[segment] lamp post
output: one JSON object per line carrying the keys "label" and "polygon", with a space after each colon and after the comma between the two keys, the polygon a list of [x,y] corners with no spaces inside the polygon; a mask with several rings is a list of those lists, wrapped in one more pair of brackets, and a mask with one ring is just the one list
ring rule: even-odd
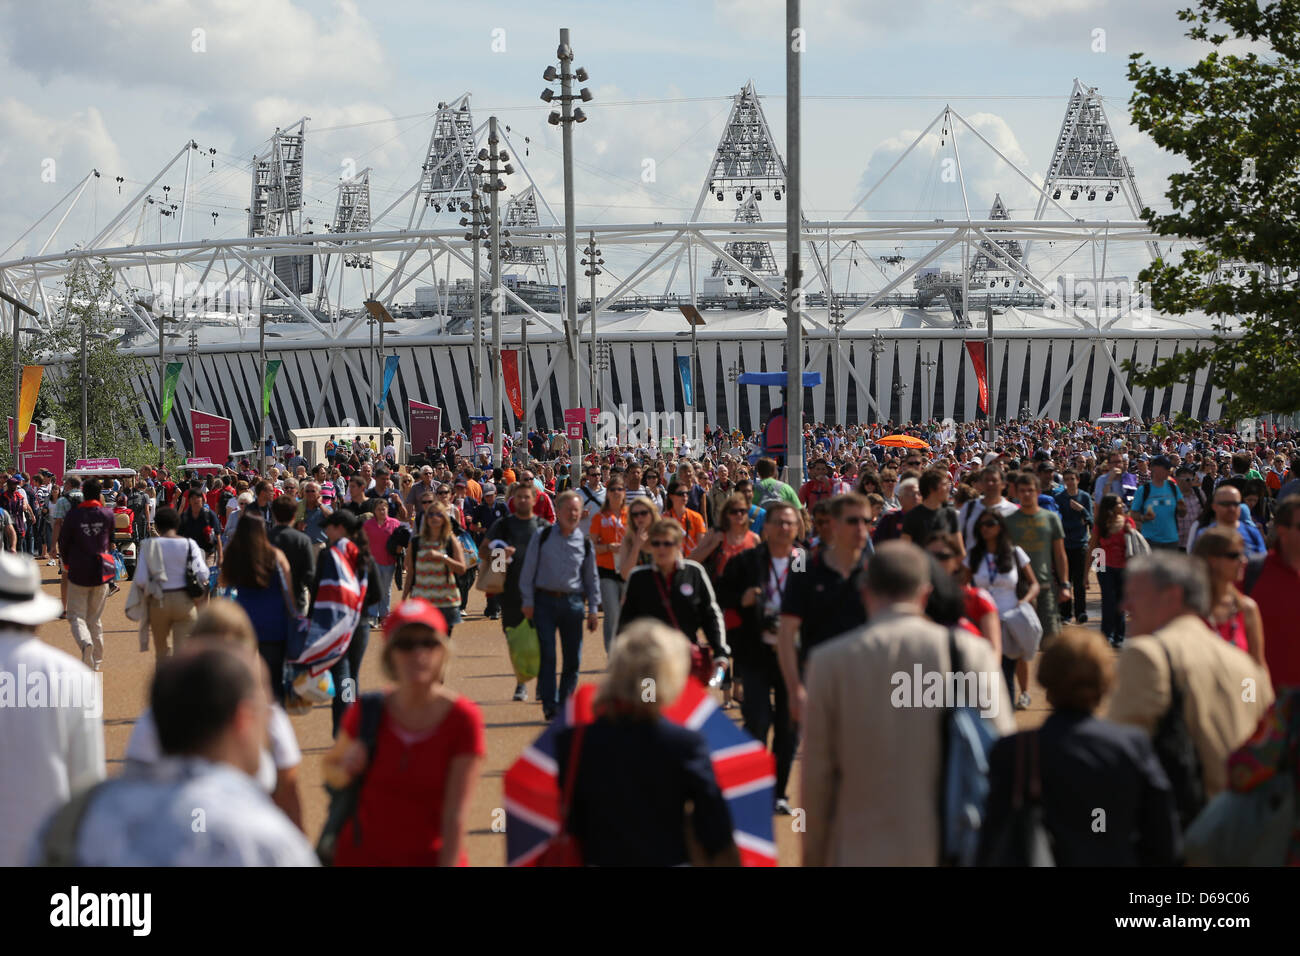
{"label": "lamp post", "polygon": [[733,362],[727,371],[728,379],[733,385],[734,402],[737,416],[736,422],[732,426],[739,429],[740,415],[739,387],[738,380],[740,373],[738,364]]}
{"label": "lamp post", "polygon": [[[835,357],[834,374],[837,395],[843,386],[843,359],[841,339],[842,329],[847,323],[844,317],[843,309],[839,303],[838,297],[831,299],[832,305],[829,311],[829,321],[834,333]],[[836,410],[838,420],[838,401],[836,402]],[[837,419],[837,424],[841,424]]]}
{"label": "lamp post", "polygon": [[596,307],[597,303],[596,292],[596,277],[604,272],[598,267],[604,263],[600,250],[596,245],[594,231],[590,233],[588,245],[584,248],[581,263],[589,268],[584,272],[590,279],[590,299],[589,303],[590,323],[590,346],[591,378],[589,394],[594,405],[598,406],[596,399]]}
{"label": "lamp post", "polygon": [[[492,299],[494,386],[493,384],[494,461],[501,463],[503,446],[502,435],[503,418],[502,411],[501,326],[503,307],[501,284],[501,246],[502,234],[500,226],[499,193],[505,189],[505,183],[499,176],[513,174],[514,168],[509,164],[506,152],[498,149],[500,142],[497,117],[493,116],[489,118],[488,147],[480,149],[474,171],[479,176],[485,171],[482,163],[487,162],[488,181],[480,187],[490,194],[489,260],[491,271]],[[526,422],[528,409],[526,337],[525,331],[522,348],[524,353],[521,364],[521,391],[524,414],[524,437],[526,445]],[[475,278],[477,282],[478,272],[475,268]],[[478,300],[477,288],[474,294]],[[477,235],[481,238],[481,229]]]}
{"label": "lamp post", "polygon": [[799,0],[786,0],[786,28],[784,38],[786,49],[786,130],[787,137],[786,214],[786,311],[787,331],[786,354],[787,380],[787,483],[797,487],[803,482],[803,370],[804,360],[801,318],[803,292],[800,256],[801,204],[800,76],[803,48]]}
{"label": "lamp post", "polygon": [[875,384],[875,396],[877,407],[877,421],[883,424],[885,418],[880,407],[880,357],[886,349],[883,335],[878,328],[873,334],[870,350],[875,358],[874,362],[875,370],[874,380]]}
{"label": "lamp post", "polygon": [[928,412],[922,411],[926,416],[927,421],[933,418],[933,409],[934,399],[932,387],[932,371],[938,364],[931,353],[927,352],[926,357],[920,364],[925,371],[925,384],[928,408]]}
{"label": "lamp post", "polygon": [[[461,211],[471,211],[470,218],[461,217],[460,225],[472,228],[465,236],[466,241],[471,243],[473,256],[472,263],[472,308],[474,343],[475,402],[476,414],[482,415],[483,374],[481,292],[481,271],[480,258],[481,242],[488,238],[479,189],[472,190],[470,204],[461,203]],[[498,391],[495,396],[498,409],[501,402]],[[481,164],[476,164],[475,170],[482,170]]]}
{"label": "lamp post", "polygon": [[600,382],[599,373],[604,373],[610,368],[612,358],[610,342],[605,341],[597,343],[597,355],[595,363],[595,367],[598,374],[595,380],[596,389],[593,393],[593,400],[598,408],[602,406],[599,398]]}
{"label": "lamp post", "polygon": [[900,417],[900,424],[909,420],[910,410],[905,409],[905,396],[910,386],[902,382],[895,382],[893,386],[893,393],[898,398]]}
{"label": "lamp post", "polygon": [[[578,372],[578,338],[576,274],[576,231],[573,174],[572,133],[573,124],[584,122],[587,117],[581,108],[573,109],[574,100],[589,102],[593,96],[585,86],[577,95],[572,92],[573,79],[584,82],[588,79],[587,71],[581,67],[571,73],[574,56],[568,29],[562,27],[556,55],[560,64],[558,75],[554,66],[548,66],[543,75],[548,84],[559,78],[561,85],[560,102],[562,111],[552,111],[547,120],[553,125],[562,125],[564,186],[566,273],[566,301],[565,334],[569,365],[569,407],[575,408],[581,405]],[[570,438],[570,488],[580,486],[582,461],[580,440]],[[548,104],[557,98],[549,85],[540,96]]]}

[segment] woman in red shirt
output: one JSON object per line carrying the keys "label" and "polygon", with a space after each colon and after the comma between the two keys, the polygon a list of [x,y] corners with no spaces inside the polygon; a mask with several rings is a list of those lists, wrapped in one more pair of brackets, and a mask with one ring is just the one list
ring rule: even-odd
{"label": "woman in red shirt", "polygon": [[327,784],[342,789],[364,774],[356,815],[345,823],[338,834],[335,866],[465,866],[464,835],[470,800],[485,755],[484,724],[476,704],[442,685],[441,679],[450,655],[442,613],[426,601],[411,598],[392,610],[385,627],[384,667],[397,686],[386,693],[373,752],[359,740],[362,706],[355,703],[344,715],[337,740],[323,763]]}
{"label": "woman in red shirt", "polygon": [[1120,610],[1124,591],[1124,577],[1127,558],[1127,529],[1136,529],[1136,525],[1127,515],[1123,499],[1116,495],[1105,495],[1099,504],[1097,517],[1088,546],[1088,554],[1093,555],[1100,547],[1104,560],[1098,564],[1097,577],[1101,593],[1102,613],[1101,630],[1113,647],[1120,647],[1124,641],[1126,629],[1124,612]]}
{"label": "woman in red shirt", "polygon": [[1205,622],[1228,642],[1247,653],[1262,667],[1267,667],[1264,656],[1264,633],[1258,604],[1239,589],[1238,582],[1242,580],[1246,564],[1245,547],[1240,533],[1233,528],[1211,527],[1196,538],[1192,553],[1205,561],[1208,568],[1211,594],[1210,613]]}

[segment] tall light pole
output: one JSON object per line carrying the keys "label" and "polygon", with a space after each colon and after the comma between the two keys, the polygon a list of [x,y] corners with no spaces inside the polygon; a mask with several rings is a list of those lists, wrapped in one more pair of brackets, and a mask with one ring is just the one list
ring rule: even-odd
{"label": "tall light pole", "polygon": [[[553,66],[548,66],[543,75],[548,84],[558,77],[561,83],[561,111],[552,111],[547,120],[553,125],[562,125],[563,151],[566,268],[565,273],[566,306],[565,333],[569,365],[569,408],[581,407],[578,366],[578,335],[576,273],[576,230],[573,176],[572,124],[584,122],[587,117],[581,108],[573,109],[575,98],[588,103],[593,97],[585,86],[578,95],[572,92],[572,83],[575,77],[581,83],[588,79],[587,71],[581,67],[571,73],[574,56],[568,28],[562,28],[556,55],[560,63],[560,70],[558,74]],[[582,457],[580,440],[570,438],[570,488],[578,488],[581,482]],[[556,98],[552,89],[548,86],[541,95],[544,102],[550,103]]]}
{"label": "tall light pole", "polygon": [[[497,117],[489,117],[488,146],[478,152],[479,163],[474,167],[475,174],[483,174],[482,162],[488,162],[488,181],[480,187],[490,194],[489,258],[491,267],[494,383],[494,462],[502,465],[503,438],[501,346],[501,327],[503,308],[503,296],[501,288],[501,248],[502,232],[500,226],[499,193],[505,189],[505,184],[500,175],[514,173],[505,152],[498,149],[500,142]],[[525,423],[528,409],[526,333],[523,343],[524,354],[521,360],[521,392]],[[523,432],[525,441],[527,436],[525,424]]]}
{"label": "tall light pole", "polygon": [[886,349],[883,335],[878,328],[873,334],[870,349],[874,357],[875,372],[874,379],[878,421],[883,425],[885,417],[880,407],[881,398],[880,393],[880,357]]}
{"label": "tall light pole", "polygon": [[[480,259],[481,241],[487,237],[479,189],[475,188],[471,194],[471,217],[460,219],[460,225],[472,228],[465,238],[472,244],[472,270],[472,311],[474,342],[475,406],[477,415],[482,415],[483,370]],[[500,398],[499,391],[496,395],[496,403],[499,410]],[[499,341],[494,340],[494,348],[499,349]],[[466,207],[463,202],[461,207],[464,212]],[[495,460],[499,464],[499,457]]]}
{"label": "tall light pole", "polygon": [[800,263],[801,187],[800,120],[800,59],[804,49],[799,0],[786,0],[786,30],[784,40],[786,45],[787,167],[786,185],[787,201],[786,230],[787,264],[787,342],[786,353],[787,375],[787,483],[799,488],[803,480],[803,352],[801,319],[802,299],[802,273]]}
{"label": "tall light pole", "polygon": [[596,365],[597,360],[596,319],[596,277],[604,272],[598,267],[604,263],[600,250],[596,245],[594,231],[590,233],[588,246],[584,247],[582,264],[588,267],[584,274],[590,278],[590,303],[589,307],[590,317],[590,396],[594,406],[599,407],[596,397],[596,384],[597,380]]}
{"label": "tall light pole", "polygon": [[612,356],[612,348],[608,341],[597,343],[597,354],[595,365],[597,376],[595,380],[596,388],[593,394],[593,400],[598,408],[602,406],[599,396],[600,386],[600,373],[604,373],[610,368]]}
{"label": "tall light pole", "polygon": [[927,421],[933,419],[933,409],[934,401],[932,381],[932,371],[938,364],[931,353],[927,352],[926,357],[920,364],[925,371],[926,402],[924,404],[928,405],[928,412],[923,412],[926,416]]}
{"label": "tall light pole", "polygon": [[[831,308],[829,320],[834,333],[835,357],[834,373],[836,394],[843,386],[843,357],[841,339],[842,329],[847,323],[843,315],[843,310],[837,299],[833,299],[834,304]],[[838,416],[836,400],[835,407]],[[843,424],[837,420],[837,424]]]}
{"label": "tall light pole", "polygon": [[734,401],[737,416],[736,420],[732,425],[732,429],[739,429],[740,415],[740,397],[738,380],[740,373],[738,364],[733,362],[727,372],[727,376],[733,387]]}

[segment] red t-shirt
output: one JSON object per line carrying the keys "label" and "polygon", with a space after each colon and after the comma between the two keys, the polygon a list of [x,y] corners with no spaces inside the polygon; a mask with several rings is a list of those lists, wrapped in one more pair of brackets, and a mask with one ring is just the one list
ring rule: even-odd
{"label": "red t-shirt", "polygon": [[1297,596],[1300,592],[1300,573],[1289,567],[1275,551],[1270,551],[1250,596],[1258,603],[1262,621],[1265,660],[1275,692],[1284,687],[1300,687],[1300,614],[1297,614]]}
{"label": "red t-shirt", "polygon": [[[441,831],[444,797],[449,766],[453,758],[466,754],[482,757],[486,753],[484,722],[477,705],[460,695],[442,721],[433,729],[415,735],[396,726],[386,709],[381,718],[375,752],[362,789],[357,816],[361,826],[362,844],[354,845],[351,820],[344,824],[337,840],[336,866],[436,866],[443,841]],[[361,707],[354,703],[343,716],[342,729],[354,740],[360,736]],[[468,866],[468,857],[463,851],[457,865]]]}
{"label": "red t-shirt", "polygon": [[996,604],[986,590],[966,585],[963,589],[964,595],[964,617],[959,623],[978,636],[983,639],[984,635],[977,624],[985,615],[990,613],[997,614]]}

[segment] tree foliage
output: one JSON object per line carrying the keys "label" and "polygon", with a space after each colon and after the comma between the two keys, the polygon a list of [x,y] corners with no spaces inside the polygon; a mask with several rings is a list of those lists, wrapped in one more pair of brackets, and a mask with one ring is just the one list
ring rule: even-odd
{"label": "tree foliage", "polygon": [[[141,401],[132,381],[151,370],[142,359],[119,352],[118,319],[112,305],[112,271],[102,262],[90,264],[81,259],[65,279],[61,292],[50,300],[58,305],[48,332],[20,337],[20,363],[46,366],[33,418],[33,426],[67,440],[67,465],[81,456],[81,334],[83,322],[87,332],[87,455],[92,458],[115,457],[131,468],[159,461],[157,446],[150,438],[155,424],[143,415]],[[12,331],[0,337],[0,360],[6,368],[12,368]],[[5,415],[12,414],[12,384],[7,385],[1,405]],[[1,459],[8,468],[14,463],[7,442]]]}
{"label": "tree foliage", "polygon": [[[1300,409],[1300,300],[1296,273],[1300,261],[1300,0],[1198,0],[1198,7],[1178,12],[1179,19],[1191,25],[1186,35],[1211,47],[1199,62],[1182,72],[1152,65],[1139,52],[1131,55],[1128,74],[1136,87],[1130,102],[1134,123],[1162,147],[1186,159],[1189,168],[1170,176],[1167,196],[1173,209],[1166,215],[1144,208],[1143,217],[1158,234],[1194,240],[1198,247],[1184,252],[1178,261],[1157,260],[1139,276],[1151,285],[1153,306],[1166,313],[1205,312],[1215,320],[1214,347],[1183,351],[1148,368],[1126,362],[1141,387],[1169,387],[1207,368],[1209,381],[1226,390],[1225,413],[1230,419]],[[1224,335],[1235,318],[1241,336]]]}

